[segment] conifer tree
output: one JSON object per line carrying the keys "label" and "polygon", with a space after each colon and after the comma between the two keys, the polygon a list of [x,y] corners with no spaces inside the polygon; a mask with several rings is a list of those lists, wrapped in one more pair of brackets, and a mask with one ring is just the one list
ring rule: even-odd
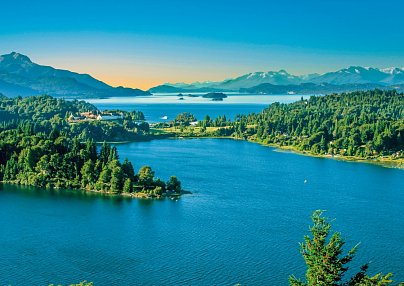
{"label": "conifer tree", "polygon": [[121,193],[123,188],[123,174],[122,170],[120,166],[115,166],[112,170],[111,174],[110,187],[111,192],[116,193]]}
{"label": "conifer tree", "polygon": [[372,277],[367,276],[366,272],[368,265],[366,264],[362,267],[360,272],[355,275],[347,282],[342,282],[343,276],[348,269],[346,265],[353,259],[358,245],[352,248],[347,254],[343,255],[343,249],[344,242],[339,232],[335,232],[330,235],[331,223],[322,215],[324,211],[316,210],[311,217],[314,225],[310,227],[311,236],[304,236],[304,242],[300,244],[300,251],[307,265],[306,278],[306,283],[293,276],[289,276],[289,282],[291,286],[332,286],[336,285],[359,286],[380,286],[389,285],[393,281],[389,278],[393,275],[390,273],[384,276],[380,273]]}
{"label": "conifer tree", "polygon": [[130,179],[133,183],[135,176],[134,168],[132,164],[128,159],[129,158],[125,158],[124,162],[122,164],[122,170],[124,174],[125,177]]}
{"label": "conifer tree", "polygon": [[131,193],[133,190],[133,185],[130,179],[128,177],[124,182],[123,189],[123,193]]}

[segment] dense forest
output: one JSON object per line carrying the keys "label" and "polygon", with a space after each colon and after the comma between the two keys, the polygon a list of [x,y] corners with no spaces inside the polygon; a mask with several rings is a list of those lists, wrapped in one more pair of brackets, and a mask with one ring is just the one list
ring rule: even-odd
{"label": "dense forest", "polygon": [[48,133],[55,128],[59,130],[67,133],[72,137],[77,137],[83,141],[90,139],[101,142],[104,141],[125,141],[141,139],[148,135],[149,129],[149,125],[144,120],[144,116],[141,112],[137,111],[128,112],[124,111],[119,111],[122,115],[122,119],[116,122],[111,122],[96,120],[85,120],[80,122],[70,123],[67,120],[70,115],[77,115],[84,112],[101,113],[95,106],[84,101],[73,100],[69,101],[62,99],[58,99],[45,95],[40,96],[8,98],[4,96],[0,95],[0,131],[18,128],[22,123],[30,125],[34,132],[43,132]]}
{"label": "dense forest", "polygon": [[178,195],[181,191],[181,184],[175,176],[171,177],[167,183],[162,181],[154,176],[154,172],[149,166],[143,166],[136,174],[131,162],[126,159],[121,163],[116,148],[104,143],[98,153],[95,143],[89,140],[82,144],[77,138],[71,139],[64,134],[60,134],[56,129],[49,134],[32,134],[30,129],[23,129],[23,134],[17,129],[0,133],[0,179],[5,182],[48,188],[82,189],[84,190],[99,191],[118,194],[123,193],[140,193],[152,196],[159,196],[170,193]]}
{"label": "dense forest", "polygon": [[236,120],[237,126],[234,134],[239,137],[247,137],[260,142],[291,146],[295,146],[300,150],[320,154],[342,155],[362,157],[371,157],[377,155],[390,155],[403,156],[404,144],[404,94],[399,94],[395,91],[387,91],[376,90],[372,91],[335,94],[324,96],[313,96],[309,99],[289,104],[273,104],[261,113],[241,116]]}
{"label": "dense forest", "polygon": [[[273,103],[259,114],[239,115],[232,122],[223,115],[213,120],[208,116],[198,122],[198,128],[181,128],[181,136],[229,136],[266,144],[273,144],[279,146],[287,146],[295,149],[313,154],[324,155],[352,156],[360,158],[373,158],[383,156],[389,156],[393,158],[404,158],[404,94],[400,94],[395,91],[373,90],[311,97],[289,104]],[[161,127],[177,127],[179,123],[175,122],[170,126]],[[192,117],[188,113],[187,118]]]}
{"label": "dense forest", "polygon": [[[166,182],[154,177],[154,172],[149,166],[143,166],[136,174],[132,163],[126,159],[121,163],[116,148],[104,142],[98,151],[95,142],[92,137],[109,140],[114,139],[117,134],[126,138],[136,138],[144,135],[149,126],[142,123],[137,123],[138,119],[144,118],[143,114],[138,112],[124,112],[120,122],[101,122],[97,120],[89,122],[70,123],[66,120],[69,114],[90,111],[97,111],[93,105],[80,101],[66,101],[45,96],[9,99],[3,96],[0,100],[0,181],[46,188],[56,188],[79,189],[119,194],[123,193],[157,197],[164,195],[176,195],[181,193],[181,183],[174,175]],[[143,126],[144,130],[138,127]]]}

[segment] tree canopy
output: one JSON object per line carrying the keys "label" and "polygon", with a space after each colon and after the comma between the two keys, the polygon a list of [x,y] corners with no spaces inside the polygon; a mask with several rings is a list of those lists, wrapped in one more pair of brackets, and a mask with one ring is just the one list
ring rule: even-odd
{"label": "tree canopy", "polygon": [[83,141],[90,139],[97,141],[121,141],[141,139],[145,135],[149,135],[149,127],[148,123],[143,121],[144,117],[143,113],[136,111],[113,111],[122,114],[122,118],[116,121],[85,120],[72,123],[67,120],[70,115],[74,115],[78,116],[82,113],[90,112],[96,114],[102,113],[94,106],[84,101],[74,100],[70,101],[55,98],[45,95],[38,96],[9,98],[4,96],[0,97],[0,131],[15,129],[20,129],[26,133],[49,132],[67,133],[71,136],[77,137]]}
{"label": "tree canopy", "polygon": [[[122,122],[101,122],[97,120],[70,124],[67,120],[68,115],[75,112],[93,111],[97,113],[96,107],[82,101],[67,101],[46,96],[35,96],[37,97],[15,98],[0,97],[0,181],[44,188],[65,188],[107,192],[116,194],[125,193],[142,192],[152,196],[160,196],[167,193],[164,182],[154,178],[154,171],[149,167],[142,167],[137,175],[132,164],[127,158],[121,163],[117,148],[105,142],[97,149],[95,141],[101,139],[110,141],[135,139],[148,133],[148,124],[143,122],[134,123],[145,118],[143,114],[135,111],[131,112],[123,112]],[[133,128],[137,130],[130,130],[126,128]]]}
{"label": "tree canopy", "polygon": [[259,113],[253,113],[246,115],[237,115],[232,122],[224,116],[220,116],[213,120],[208,116],[198,122],[198,133],[193,129],[184,129],[180,136],[227,136],[272,145],[291,147],[296,150],[317,155],[342,156],[350,156],[368,159],[384,156],[389,156],[394,159],[404,158],[404,94],[393,90],[377,90],[361,91],[321,96],[312,96],[308,99],[302,99],[296,102],[287,104],[274,103]]}

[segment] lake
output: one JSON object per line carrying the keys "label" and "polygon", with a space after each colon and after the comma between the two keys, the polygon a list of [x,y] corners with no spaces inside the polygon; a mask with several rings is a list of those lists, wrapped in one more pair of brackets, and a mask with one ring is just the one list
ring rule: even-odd
{"label": "lake", "polygon": [[[195,115],[198,120],[202,120],[208,114],[212,119],[225,114],[227,118],[233,119],[237,114],[257,113],[261,111],[270,104],[276,102],[287,103],[310,97],[307,95],[261,95],[231,94],[222,101],[212,101],[208,99],[200,97],[190,97],[184,96],[184,100],[179,100],[178,94],[158,94],[150,96],[124,97],[118,97],[99,99],[84,99],[93,104],[101,110],[112,109],[117,109],[129,111],[136,110],[142,111],[149,122],[161,122],[174,120],[175,116],[182,112],[189,112]],[[162,118],[167,115],[167,119]]]}
{"label": "lake", "polygon": [[168,139],[117,145],[121,158],[129,157],[137,169],[144,165],[150,165],[159,177],[165,179],[174,174],[180,178],[185,189],[194,193],[177,200],[145,200],[109,198],[94,194],[83,194],[79,192],[51,192],[7,185],[1,186],[0,197],[2,204],[0,211],[0,243],[2,258],[0,262],[0,285],[47,285],[51,283],[72,283],[86,279],[98,285],[231,285],[238,283],[245,285],[287,285],[288,275],[293,274],[304,278],[304,262],[299,253],[299,245],[311,222],[309,216],[315,209],[325,209],[327,217],[336,218],[332,228],[341,232],[346,241],[345,250],[361,241],[357,255],[351,266],[357,270],[360,264],[371,261],[369,273],[393,271],[397,280],[404,280],[404,219],[404,171],[374,165],[303,156],[247,142],[224,139],[202,139],[172,140]]}

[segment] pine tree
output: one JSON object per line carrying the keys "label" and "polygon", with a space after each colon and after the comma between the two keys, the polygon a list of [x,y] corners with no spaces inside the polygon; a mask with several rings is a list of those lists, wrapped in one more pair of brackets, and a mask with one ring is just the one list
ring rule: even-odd
{"label": "pine tree", "polygon": [[18,168],[16,156],[14,153],[8,161],[7,162],[4,171],[3,181],[11,181],[16,179],[17,171],[18,173]]}
{"label": "pine tree", "polygon": [[104,166],[104,167],[101,172],[96,184],[96,189],[99,190],[107,190],[108,188],[108,184],[110,183],[111,179],[111,170],[107,167],[109,166]]}
{"label": "pine tree", "polygon": [[154,171],[148,166],[145,166],[141,167],[138,173],[139,184],[145,188],[150,187],[153,185],[154,177]]}
{"label": "pine tree", "polygon": [[166,184],[166,186],[167,190],[172,191],[176,193],[180,193],[182,189],[181,187],[181,183],[177,178],[176,176],[171,176],[169,180]]}
{"label": "pine tree", "polygon": [[82,188],[86,188],[91,187],[94,183],[95,179],[94,172],[94,164],[90,158],[89,160],[85,162],[82,168],[80,173],[81,173],[82,180],[81,178],[81,184]]}
{"label": "pine tree", "polygon": [[115,166],[112,170],[111,174],[110,187],[111,192],[116,193],[121,193],[123,188],[123,175],[122,168],[119,166]]}
{"label": "pine tree", "polygon": [[124,174],[125,177],[130,179],[133,182],[135,179],[135,175],[134,168],[132,164],[128,159],[129,158],[125,158],[124,162],[122,164],[122,170]]}
{"label": "pine tree", "polygon": [[95,164],[95,162],[97,159],[97,151],[96,146],[93,140],[91,139],[86,141],[86,148],[85,148],[89,156],[89,160],[90,158]]}
{"label": "pine tree", "polygon": [[49,135],[49,139],[53,140],[53,141],[57,139],[60,135],[60,133],[58,129],[55,127],[57,126],[55,126],[52,131],[51,131]]}
{"label": "pine tree", "polygon": [[132,193],[133,189],[133,185],[130,179],[128,177],[124,182],[123,189],[123,193]]}
{"label": "pine tree", "polygon": [[342,255],[344,242],[339,232],[334,232],[329,238],[331,226],[326,217],[322,216],[323,211],[318,210],[313,213],[312,218],[314,225],[310,228],[311,236],[304,236],[304,243],[300,244],[301,249],[300,251],[307,265],[306,278],[306,282],[303,282],[293,276],[289,276],[289,282],[291,286],[324,286],[337,285],[360,286],[378,286],[389,285],[392,281],[389,279],[392,274],[390,273],[384,276],[380,273],[372,277],[366,276],[367,264],[364,265],[359,273],[355,275],[347,282],[341,282],[343,276],[347,270],[346,264],[350,262],[354,257],[358,245],[352,248],[346,255]]}
{"label": "pine tree", "polygon": [[110,151],[108,157],[108,162],[110,162],[114,160],[118,160],[119,158],[117,150],[118,149],[114,146],[115,147],[110,148]]}
{"label": "pine tree", "polygon": [[19,163],[21,163],[23,168],[24,172],[28,172],[32,171],[35,165],[35,162],[34,153],[33,153],[31,148],[27,148],[22,150],[19,156]]}
{"label": "pine tree", "polygon": [[103,167],[106,163],[107,165],[109,155],[110,153],[110,145],[108,144],[104,141],[101,147],[99,155],[99,158]]}

